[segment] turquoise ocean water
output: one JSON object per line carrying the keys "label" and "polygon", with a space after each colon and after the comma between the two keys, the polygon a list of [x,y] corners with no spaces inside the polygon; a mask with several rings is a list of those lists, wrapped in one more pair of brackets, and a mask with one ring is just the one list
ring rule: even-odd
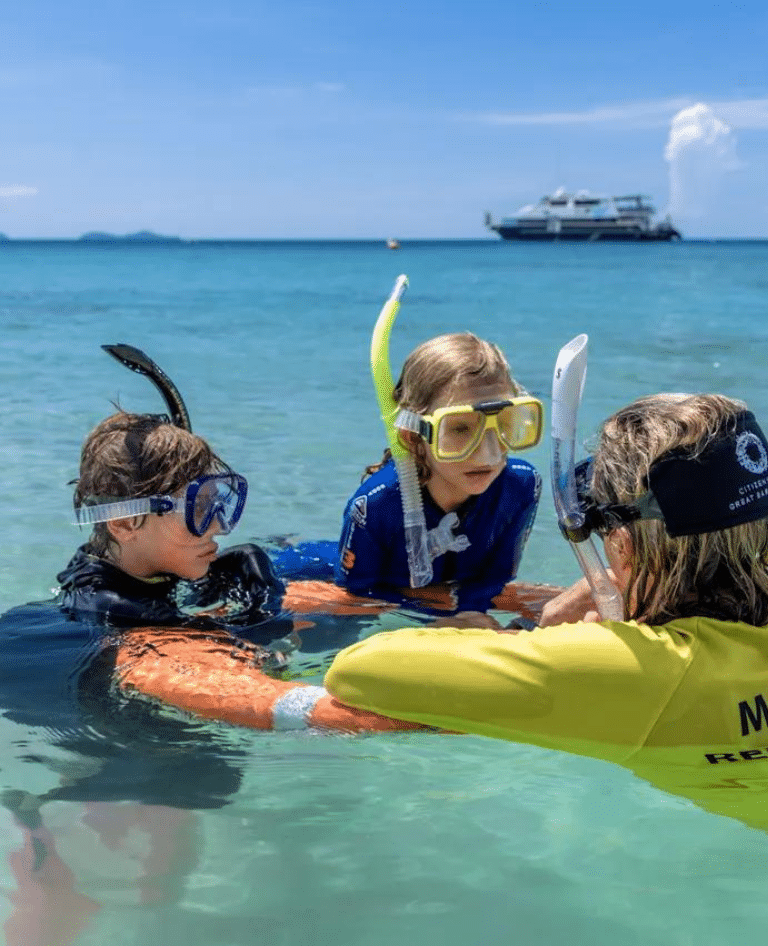
{"label": "turquoise ocean water", "polygon": [[[559,347],[581,331],[590,335],[589,368],[580,426],[586,441],[602,417],[639,395],[660,391],[716,391],[743,398],[768,425],[768,243],[683,243],[663,245],[526,246],[483,241],[406,243],[395,253],[378,243],[197,243],[155,246],[14,242],[0,246],[0,511],[0,607],[51,597],[57,572],[83,538],[71,524],[71,488],[82,438],[116,401],[131,411],[163,408],[155,388],[102,353],[101,343],[128,342],[144,349],[171,375],[186,399],[194,426],[251,484],[249,505],[231,542],[336,538],[344,502],[385,445],[368,371],[369,332],[399,272],[411,279],[393,336],[393,367],[420,341],[442,332],[469,329],[503,346],[517,378],[549,408],[552,371]],[[193,778],[205,779],[208,766],[238,770],[219,807],[180,808],[179,787],[170,776],[152,805],[111,804],[65,793],[40,810],[81,893],[99,907],[72,943],[208,946],[331,944],[342,946],[506,944],[718,944],[763,937],[768,919],[768,841],[764,834],[656,790],[623,770],[593,761],[475,737],[369,737],[263,734],[189,722],[173,751],[185,753]],[[39,794],[76,781],[91,764],[50,728],[0,718],[0,787]],[[545,477],[542,505],[519,574],[525,580],[567,583],[577,576],[575,560],[556,530],[549,489],[549,434],[529,455]],[[24,838],[0,807],[0,926],[14,913],[13,856]],[[153,734],[145,753],[165,751]],[[398,626],[391,614],[380,625]]]}

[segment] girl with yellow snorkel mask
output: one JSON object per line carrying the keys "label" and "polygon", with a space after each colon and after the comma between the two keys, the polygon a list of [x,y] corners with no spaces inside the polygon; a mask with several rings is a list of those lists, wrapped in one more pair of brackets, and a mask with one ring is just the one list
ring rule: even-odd
{"label": "girl with yellow snorkel mask", "polygon": [[352,592],[399,602],[413,601],[430,611],[486,611],[504,586],[514,578],[535,517],[542,481],[531,463],[507,456],[507,451],[533,447],[541,438],[542,406],[512,378],[508,364],[499,348],[468,333],[443,335],[421,344],[407,357],[398,383],[393,385],[388,353],[390,332],[408,279],[400,277],[378,320],[372,339],[371,368],[390,445],[381,463],[366,468],[367,477],[346,505],[335,580]]}

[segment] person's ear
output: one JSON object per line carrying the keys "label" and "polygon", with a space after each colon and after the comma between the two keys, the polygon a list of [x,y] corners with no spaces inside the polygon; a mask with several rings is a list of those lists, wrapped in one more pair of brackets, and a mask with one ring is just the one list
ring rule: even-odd
{"label": "person's ear", "polygon": [[421,438],[420,438],[418,434],[412,431],[403,430],[405,431],[399,431],[399,438],[401,442],[411,454],[416,454],[418,445]]}
{"label": "person's ear", "polygon": [[115,541],[121,545],[133,541],[137,536],[143,517],[134,517],[130,518],[107,521],[106,526],[107,530]]}
{"label": "person's ear", "polygon": [[634,552],[634,543],[631,535],[628,529],[622,526],[610,532],[606,538],[606,541],[609,545],[612,553],[613,565],[615,570],[628,574],[631,570],[632,563]]}

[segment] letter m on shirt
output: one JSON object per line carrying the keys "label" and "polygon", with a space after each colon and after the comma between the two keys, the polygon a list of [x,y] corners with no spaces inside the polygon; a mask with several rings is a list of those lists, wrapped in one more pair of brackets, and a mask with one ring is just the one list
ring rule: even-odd
{"label": "letter m on shirt", "polygon": [[757,694],[754,699],[754,711],[750,702],[746,700],[739,703],[739,707],[741,724],[741,731],[742,735],[748,735],[751,726],[755,731],[761,730],[764,720],[768,726],[768,705],[762,694]]}

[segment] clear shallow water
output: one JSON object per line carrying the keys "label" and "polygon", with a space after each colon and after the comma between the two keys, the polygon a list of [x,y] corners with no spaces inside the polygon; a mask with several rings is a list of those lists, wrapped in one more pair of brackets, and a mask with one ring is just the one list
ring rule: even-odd
{"label": "clear shallow water", "polygon": [[[482,242],[405,244],[397,254],[366,243],[200,244],[161,247],[7,243],[0,254],[0,438],[4,540],[0,552],[0,607],[48,597],[57,573],[82,539],[70,522],[71,486],[83,437],[117,399],[129,410],[160,410],[156,389],[100,352],[101,343],[128,342],[145,349],[174,379],[187,401],[194,427],[252,484],[249,505],[232,542],[285,535],[299,539],[335,538],[344,501],[385,445],[367,368],[370,333],[378,311],[400,271],[411,280],[392,340],[394,367],[420,341],[445,331],[469,329],[502,345],[519,380],[549,405],[552,367],[559,347],[582,330],[590,335],[590,366],[581,419],[585,439],[606,414],[641,394],[664,390],[715,390],[745,399],[768,424],[767,244],[688,244],[636,246],[525,246]],[[616,767],[536,749],[465,737],[333,737],[265,735],[185,722],[169,711],[170,729],[147,720],[112,737],[126,761],[119,778],[135,779],[139,804],[105,802],[102,755],[55,727],[0,719],[1,787],[62,795],[61,785],[81,786],[43,806],[42,815],[83,894],[102,905],[75,943],[294,944],[314,941],[381,946],[400,941],[449,946],[476,942],[720,944],[765,930],[766,835],[664,794]],[[547,437],[529,456],[546,477],[542,505],[520,572],[523,579],[566,582],[576,576],[575,560],[556,532],[549,494]],[[13,856],[23,836],[2,811],[0,921],[12,912]],[[207,776],[226,788],[223,806],[181,808],[181,781]],[[166,755],[184,752],[192,770],[167,765]],[[154,809],[138,788],[155,779]]]}

